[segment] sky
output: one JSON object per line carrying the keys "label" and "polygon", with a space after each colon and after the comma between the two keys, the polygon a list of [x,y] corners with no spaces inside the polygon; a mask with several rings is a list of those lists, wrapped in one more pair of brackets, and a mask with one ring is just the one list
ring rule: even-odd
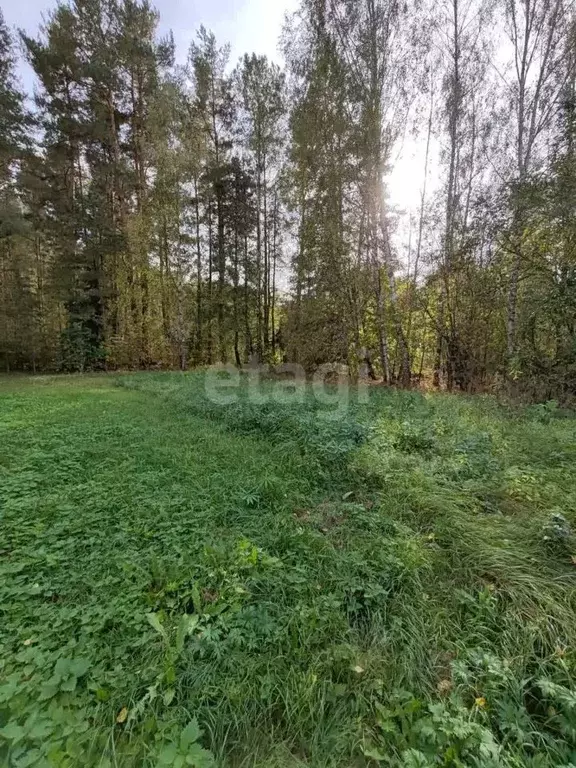
{"label": "sky", "polygon": [[[281,64],[283,60],[277,48],[285,13],[295,11],[299,4],[299,0],[152,0],[160,15],[160,31],[162,35],[172,29],[176,45],[178,63],[185,63],[190,44],[194,39],[201,24],[214,32],[219,44],[231,43],[231,62],[233,66],[245,52],[265,55]],[[416,210],[423,179],[423,148],[409,139],[404,141],[402,151],[397,155],[394,169],[386,181],[391,203],[395,208]],[[56,5],[55,0],[0,0],[6,23],[13,28],[23,28],[28,34],[36,35],[44,14]],[[32,94],[34,82],[32,71],[24,62],[20,70],[20,79],[26,90]]]}
{"label": "sky", "polygon": [[[188,49],[201,24],[212,30],[221,44],[231,43],[231,62],[235,63],[246,51],[266,55],[281,64],[281,58],[277,47],[285,13],[293,11],[298,7],[298,0],[156,0],[153,4],[160,13],[160,28],[161,34],[173,30],[179,63],[185,61]],[[21,28],[30,34],[35,35],[46,11],[55,8],[55,0],[2,0],[1,6],[7,24],[13,28]],[[20,76],[27,90],[32,90],[33,76],[27,66],[23,65]]]}

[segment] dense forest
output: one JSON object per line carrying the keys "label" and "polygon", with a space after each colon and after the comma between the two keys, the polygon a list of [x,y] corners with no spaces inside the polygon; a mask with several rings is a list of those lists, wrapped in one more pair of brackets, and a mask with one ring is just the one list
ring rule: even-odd
{"label": "dense forest", "polygon": [[[175,63],[174,41],[158,36],[159,15],[146,0],[70,0],[49,13],[35,38],[9,29],[0,18],[0,365],[4,371],[65,371],[193,367],[219,362],[298,362],[308,369],[329,360],[367,369],[372,377],[407,387],[423,379],[440,388],[479,391],[504,387],[537,399],[568,399],[576,389],[576,21],[574,4],[565,0],[303,0],[282,31],[285,70],[255,54],[231,63],[228,48],[202,27],[183,67]],[[408,141],[423,148],[421,177],[413,179],[415,206],[407,216],[391,206],[386,183],[402,143]],[[37,76],[33,99],[24,95],[17,76],[19,57],[25,57]]]}

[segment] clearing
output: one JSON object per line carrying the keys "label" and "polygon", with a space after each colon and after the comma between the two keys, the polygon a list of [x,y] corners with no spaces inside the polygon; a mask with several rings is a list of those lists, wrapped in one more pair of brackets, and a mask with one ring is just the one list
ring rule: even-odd
{"label": "clearing", "polygon": [[309,393],[304,403],[252,405],[244,397],[234,405],[218,406],[206,400],[201,373],[121,376],[5,378],[0,381],[0,765],[5,766],[239,766],[267,768],[382,766],[529,766],[533,768],[576,765],[576,548],[571,530],[576,523],[576,418],[550,404],[527,408],[499,405],[494,399],[373,390],[366,405],[353,400],[341,419],[328,419]]}

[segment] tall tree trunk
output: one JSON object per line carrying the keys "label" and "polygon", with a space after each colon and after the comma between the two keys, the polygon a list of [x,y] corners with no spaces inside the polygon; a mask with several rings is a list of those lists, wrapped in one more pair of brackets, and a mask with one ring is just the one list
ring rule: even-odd
{"label": "tall tree trunk", "polygon": [[276,351],[276,320],[275,316],[276,302],[276,281],[277,259],[278,229],[278,192],[275,188],[274,199],[274,211],[273,234],[273,259],[272,274],[271,297],[271,315],[272,347],[272,353],[275,358]]}
{"label": "tall tree trunk", "polygon": [[256,232],[257,236],[256,253],[256,278],[257,322],[257,331],[256,350],[259,362],[263,360],[263,324],[262,301],[262,226],[261,217],[262,195],[262,186],[261,163],[260,156],[257,159],[257,189]]}
{"label": "tall tree trunk", "polygon": [[251,335],[249,308],[249,258],[248,237],[247,233],[244,237],[244,315],[245,337],[245,362],[248,363],[253,353],[252,334]]}
{"label": "tall tree trunk", "polygon": [[219,352],[221,362],[226,364],[227,358],[226,347],[225,324],[225,310],[224,299],[226,262],[225,264],[225,226],[221,192],[218,194],[217,205],[218,229],[218,295],[217,299]]}
{"label": "tall tree trunk", "polygon": [[264,253],[263,310],[263,348],[266,355],[268,353],[270,342],[270,294],[269,290],[270,280],[270,260],[269,237],[268,204],[267,158],[264,152],[263,179],[263,196],[264,238]]}
{"label": "tall tree trunk", "polygon": [[390,237],[383,201],[382,199],[380,206],[380,224],[384,250],[384,260],[388,281],[388,285],[390,293],[390,302],[400,364],[399,378],[401,385],[407,388],[411,385],[411,363],[409,350],[401,320],[395,275],[394,270]]}
{"label": "tall tree trunk", "polygon": [[435,320],[436,330],[436,342],[433,375],[433,386],[438,389],[441,387],[442,377],[442,368],[444,341],[445,305],[445,288],[444,283],[442,280],[437,316]]}
{"label": "tall tree trunk", "polygon": [[427,190],[429,168],[430,150],[433,123],[434,103],[434,96],[433,87],[431,83],[430,108],[428,122],[426,146],[424,166],[424,179],[420,201],[417,242],[413,276],[411,286],[409,313],[406,337],[407,337],[407,343],[410,347],[412,332],[412,325],[414,306],[414,299],[416,295],[420,263],[422,254],[422,249],[424,229],[424,220]]}
{"label": "tall tree trunk", "polygon": [[383,379],[386,384],[390,384],[392,380],[386,331],[385,305],[381,275],[380,270],[376,264],[376,274],[375,279],[377,306],[377,326],[379,346],[381,362],[383,374]]}
{"label": "tall tree trunk", "polygon": [[233,306],[234,328],[234,352],[236,365],[239,369],[242,365],[239,347],[239,312],[238,305],[239,283],[239,235],[238,228],[239,224],[238,219],[238,200],[239,194],[238,185],[236,185],[236,215],[234,223],[234,247],[233,270]]}
{"label": "tall tree trunk", "polygon": [[208,226],[209,248],[209,265],[208,288],[208,330],[207,359],[208,365],[212,365],[213,361],[213,336],[212,332],[213,306],[212,302],[213,292],[213,283],[212,279],[213,271],[213,239],[212,216],[212,201],[208,200]]}
{"label": "tall tree trunk", "polygon": [[196,175],[194,179],[195,211],[196,251],[196,358],[198,362],[203,362],[203,352],[202,347],[203,335],[202,331],[203,321],[203,297],[202,274],[202,253],[200,229],[200,211],[198,181]]}

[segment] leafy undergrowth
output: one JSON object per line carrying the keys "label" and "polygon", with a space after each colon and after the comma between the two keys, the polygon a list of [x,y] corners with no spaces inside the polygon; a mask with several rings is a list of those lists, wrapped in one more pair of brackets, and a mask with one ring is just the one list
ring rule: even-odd
{"label": "leafy undergrowth", "polygon": [[307,393],[303,402],[253,404],[243,389],[239,403],[219,407],[205,397],[203,376],[154,374],[120,378],[81,377],[4,380],[0,383],[0,766],[242,766],[258,768],[412,766],[545,767],[576,765],[576,543],[576,419],[550,405],[521,410],[488,399],[422,395],[374,389],[367,404],[355,401],[336,420]]}

